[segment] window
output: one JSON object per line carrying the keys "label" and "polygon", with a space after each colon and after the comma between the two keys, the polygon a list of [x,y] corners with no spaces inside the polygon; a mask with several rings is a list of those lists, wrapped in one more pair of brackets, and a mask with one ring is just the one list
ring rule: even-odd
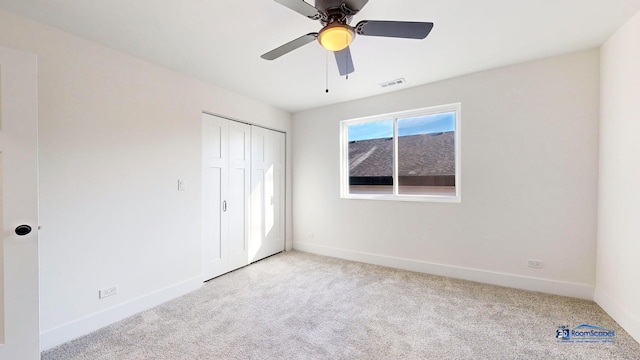
{"label": "window", "polygon": [[351,120],[341,121],[341,197],[346,198],[421,201],[460,202],[460,120],[461,104],[447,105]]}

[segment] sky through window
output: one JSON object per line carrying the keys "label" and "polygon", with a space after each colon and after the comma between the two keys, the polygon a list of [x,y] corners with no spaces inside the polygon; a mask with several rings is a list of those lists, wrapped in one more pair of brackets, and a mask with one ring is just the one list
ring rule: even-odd
{"label": "sky through window", "polygon": [[[455,130],[455,112],[423,116],[411,118],[399,119],[398,124],[398,136],[405,136],[421,134],[428,134],[446,132]],[[389,138],[393,137],[393,120],[384,120],[351,125],[348,128],[348,141],[356,141],[385,138]]]}

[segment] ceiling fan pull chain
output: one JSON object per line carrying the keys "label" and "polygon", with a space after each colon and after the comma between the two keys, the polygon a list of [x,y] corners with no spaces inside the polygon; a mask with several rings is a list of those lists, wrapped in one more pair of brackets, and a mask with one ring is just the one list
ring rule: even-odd
{"label": "ceiling fan pull chain", "polygon": [[328,68],[328,64],[329,60],[328,59],[329,55],[328,51],[325,51],[325,64],[326,82],[326,93],[329,93],[329,83]]}

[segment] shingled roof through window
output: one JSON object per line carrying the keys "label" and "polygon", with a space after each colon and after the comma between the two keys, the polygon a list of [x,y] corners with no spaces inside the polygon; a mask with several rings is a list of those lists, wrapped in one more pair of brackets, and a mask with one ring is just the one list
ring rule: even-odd
{"label": "shingled roof through window", "polygon": [[[454,132],[444,132],[446,133],[411,135],[398,137],[399,161],[399,176],[432,176],[455,175],[455,151]],[[350,177],[374,177],[393,176],[393,139],[388,137],[383,139],[362,140],[349,143],[349,159]]]}

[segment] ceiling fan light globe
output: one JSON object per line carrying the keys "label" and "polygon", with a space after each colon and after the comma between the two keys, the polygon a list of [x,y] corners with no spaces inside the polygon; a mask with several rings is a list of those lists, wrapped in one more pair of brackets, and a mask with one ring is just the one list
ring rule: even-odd
{"label": "ceiling fan light globe", "polygon": [[329,25],[321,30],[318,36],[318,40],[322,46],[328,50],[336,52],[344,49],[350,45],[353,40],[354,36],[353,30],[346,26],[342,25],[333,26]]}

